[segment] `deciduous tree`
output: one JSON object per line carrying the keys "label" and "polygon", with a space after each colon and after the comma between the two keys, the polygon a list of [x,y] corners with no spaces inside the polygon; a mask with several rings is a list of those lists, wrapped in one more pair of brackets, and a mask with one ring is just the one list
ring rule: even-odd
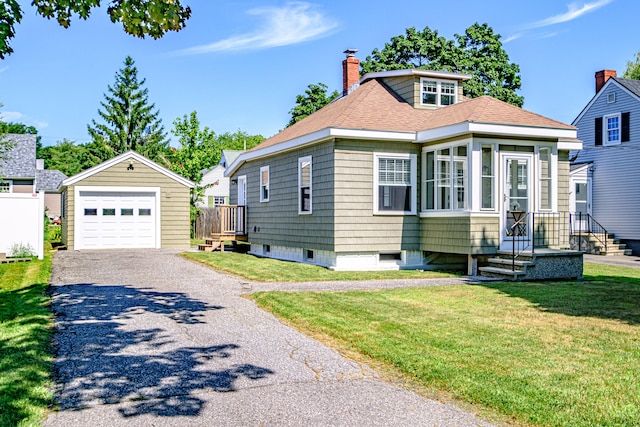
{"label": "deciduous tree", "polygon": [[624,78],[631,79],[640,80],[640,51],[636,53],[636,59],[628,61],[627,60],[626,69],[622,77]]}
{"label": "deciduous tree", "polygon": [[317,83],[315,84],[309,84],[305,92],[305,94],[297,95],[296,100],[296,105],[289,112],[291,115],[291,119],[287,126],[288,127],[312,114],[326,105],[339,96],[338,90],[334,90],[331,94],[327,95],[328,86],[323,83]]}
{"label": "deciduous tree", "polygon": [[376,49],[361,63],[362,73],[414,68],[455,72],[472,74],[472,78],[463,84],[464,94],[469,97],[489,95],[517,106],[523,106],[524,98],[516,93],[521,86],[519,65],[511,62],[500,40],[501,36],[486,24],[474,23],[461,35],[455,34],[455,40],[450,40],[438,35],[438,32],[427,27],[421,32],[412,27],[405,30],[405,34],[393,37],[381,50]]}
{"label": "deciduous tree", "polygon": [[91,135],[94,155],[105,160],[129,150],[134,150],[155,161],[165,164],[164,155],[168,146],[168,141],[158,111],[153,103],[149,103],[148,96],[148,89],[144,88],[145,79],[138,79],[138,72],[133,59],[127,56],[124,63],[125,67],[116,73],[115,84],[107,87],[109,94],[104,94],[105,102],[101,102],[102,108],[98,112],[104,123],[97,123],[94,119],[88,127],[89,134]]}
{"label": "deciduous tree", "polygon": [[[118,22],[122,24],[125,32],[134,36],[142,38],[149,36],[155,39],[159,38],[169,31],[179,31],[184,27],[191,14],[191,9],[182,5],[180,0],[112,0],[108,2],[107,12],[112,22]],[[31,4],[36,7],[36,12],[47,19],[54,19],[66,29],[70,26],[72,17],[77,17],[87,20],[94,8],[100,7],[102,0],[32,0]],[[17,0],[3,0],[0,4],[0,59],[13,52],[9,42],[14,37],[16,24],[20,23],[23,13]]]}

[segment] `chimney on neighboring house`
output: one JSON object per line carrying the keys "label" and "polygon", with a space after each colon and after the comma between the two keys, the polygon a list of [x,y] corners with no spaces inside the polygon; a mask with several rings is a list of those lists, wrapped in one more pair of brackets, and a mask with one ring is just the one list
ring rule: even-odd
{"label": "chimney on neighboring house", "polygon": [[614,70],[600,70],[602,71],[597,71],[595,74],[595,86],[596,92],[597,94],[600,90],[608,80],[611,77],[616,77],[617,75],[616,71]]}
{"label": "chimney on neighboring house", "polygon": [[343,67],[343,97],[349,93],[356,88],[360,80],[359,59],[354,56],[358,50],[356,49],[348,49],[343,52],[348,56],[344,59],[342,63]]}

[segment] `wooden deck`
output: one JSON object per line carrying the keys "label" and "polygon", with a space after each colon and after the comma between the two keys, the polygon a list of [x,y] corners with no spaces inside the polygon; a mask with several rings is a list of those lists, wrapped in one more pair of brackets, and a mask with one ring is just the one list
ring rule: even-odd
{"label": "wooden deck", "polygon": [[225,243],[231,241],[234,245],[238,242],[248,242],[248,237],[246,227],[246,206],[224,205],[219,207],[220,209],[219,215],[213,227],[215,231],[211,233],[211,237],[205,238],[205,243],[198,246],[199,251],[211,252],[219,249],[222,252],[224,252]]}

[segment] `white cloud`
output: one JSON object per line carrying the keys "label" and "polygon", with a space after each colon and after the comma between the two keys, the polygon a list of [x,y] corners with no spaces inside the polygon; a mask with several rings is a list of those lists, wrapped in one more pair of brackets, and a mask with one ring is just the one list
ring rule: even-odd
{"label": "white cloud", "polygon": [[225,51],[233,51],[266,48],[295,44],[329,35],[338,26],[337,22],[323,15],[313,4],[305,2],[291,2],[282,7],[267,7],[252,9],[246,13],[263,18],[263,26],[254,32],[240,35],[221,40],[210,44],[197,46],[183,50],[179,53],[188,54],[196,54]]}
{"label": "white cloud", "polygon": [[9,111],[2,111],[4,112],[0,112],[0,116],[1,116],[3,121],[8,122],[14,122],[19,120],[25,116],[22,113]]}
{"label": "white cloud", "polygon": [[29,126],[33,126],[40,130],[48,127],[48,122],[44,122],[33,118],[22,113],[13,111],[0,111],[0,120],[7,122],[17,122],[25,124]]}
{"label": "white cloud", "polygon": [[517,33],[507,37],[502,40],[502,43],[505,44],[515,40],[521,38],[523,34],[521,33]]}
{"label": "white cloud", "polygon": [[526,25],[525,28],[530,29],[544,27],[573,20],[578,18],[585,14],[592,12],[612,2],[614,0],[599,0],[589,3],[585,3],[580,6],[579,3],[572,3],[568,5],[568,12],[561,14],[552,16],[548,18]]}
{"label": "white cloud", "polygon": [[0,73],[4,72],[5,71],[10,67],[6,66],[1,68],[0,69]]}

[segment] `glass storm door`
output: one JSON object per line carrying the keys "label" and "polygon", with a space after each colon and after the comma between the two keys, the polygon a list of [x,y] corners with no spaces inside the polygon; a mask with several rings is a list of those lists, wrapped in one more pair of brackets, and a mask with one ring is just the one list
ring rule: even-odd
{"label": "glass storm door", "polygon": [[[531,183],[532,162],[533,158],[531,155],[503,155],[503,209],[502,220],[503,240],[511,240],[514,234],[528,236],[528,219],[525,215],[532,210],[531,196],[532,192]],[[514,224],[520,220],[524,221],[523,225],[514,227]]]}
{"label": "glass storm door", "polygon": [[575,214],[573,224],[574,231],[578,232],[581,231],[590,231],[588,228],[589,220],[588,222],[589,208],[588,185],[586,182],[574,182],[574,212]]}

